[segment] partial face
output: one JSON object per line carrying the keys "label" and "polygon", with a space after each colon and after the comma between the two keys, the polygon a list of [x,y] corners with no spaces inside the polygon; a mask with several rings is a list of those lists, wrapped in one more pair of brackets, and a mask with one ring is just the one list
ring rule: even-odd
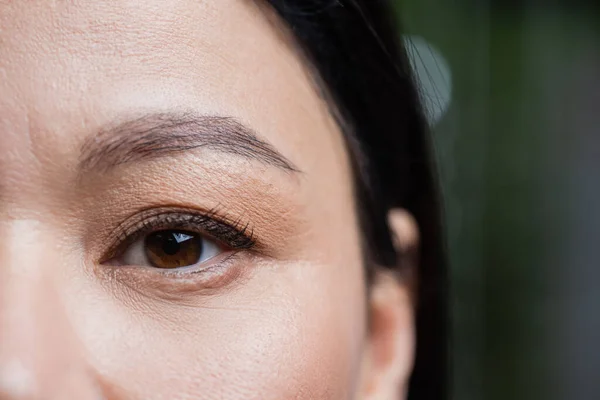
{"label": "partial face", "polygon": [[341,135],[286,33],[263,5],[244,0],[0,1],[0,325],[0,398],[89,399],[106,398],[123,399],[341,399],[357,397],[364,386],[365,348],[369,347],[364,277],[348,162]]}

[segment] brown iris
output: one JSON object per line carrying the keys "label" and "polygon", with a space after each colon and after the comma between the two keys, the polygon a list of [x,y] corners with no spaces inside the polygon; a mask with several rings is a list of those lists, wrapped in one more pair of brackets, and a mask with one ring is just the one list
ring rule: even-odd
{"label": "brown iris", "polygon": [[145,239],[145,250],[147,258],[155,268],[170,269],[188,266],[197,263],[200,259],[203,249],[202,238],[197,234],[192,232],[175,230],[165,230],[149,234]]}

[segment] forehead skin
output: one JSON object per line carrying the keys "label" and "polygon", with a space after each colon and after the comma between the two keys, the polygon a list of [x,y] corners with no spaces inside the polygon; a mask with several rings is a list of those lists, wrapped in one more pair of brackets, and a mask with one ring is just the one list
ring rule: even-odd
{"label": "forehead skin", "polygon": [[[335,128],[317,100],[301,63],[264,16],[264,9],[251,0],[200,1],[158,1],[29,1],[23,2],[3,1],[0,16],[2,27],[2,93],[10,93],[11,97],[3,96],[2,100],[28,116],[30,134],[34,135],[40,130],[63,130],[60,120],[76,123],[79,129],[115,118],[115,113],[125,113],[143,108],[190,107],[209,113],[215,111],[252,121],[254,126],[285,154],[304,146],[311,148],[309,157],[313,161],[325,153],[330,157],[342,157],[337,135],[320,135],[320,146],[313,146],[310,130],[315,130],[315,122],[328,131]],[[43,127],[34,125],[38,119],[44,121]],[[288,134],[291,123],[297,128]]]}
{"label": "forehead skin", "polygon": [[[51,310],[63,309],[87,369],[122,399],[337,399],[349,397],[357,372],[364,332],[363,285],[359,240],[352,202],[351,180],[342,137],[310,79],[306,66],[263,6],[251,0],[30,0],[22,1],[0,0],[0,237],[0,286],[0,292],[20,294],[0,300],[0,318],[9,306],[28,316],[40,332],[47,328],[36,317],[48,302],[38,288],[52,285],[60,301]],[[257,257],[252,275],[233,289],[224,289],[215,296],[187,296],[185,302],[144,293],[143,285],[133,282],[134,291],[101,284],[97,276],[83,271],[95,261],[87,252],[101,252],[103,225],[118,224],[121,218],[151,204],[196,203],[204,207],[220,204],[254,220],[257,234],[272,250],[272,257]],[[144,113],[187,112],[233,117],[252,129],[303,171],[294,177],[253,162],[244,162],[203,152],[175,161],[126,167],[106,176],[98,176],[81,186],[75,173],[82,144],[104,126]],[[25,365],[38,356],[14,349],[31,347],[24,340],[38,341],[38,353],[45,351],[42,338],[22,334],[25,324],[0,325],[0,368],[9,357],[20,357]],[[26,266],[27,276],[14,272]]]}

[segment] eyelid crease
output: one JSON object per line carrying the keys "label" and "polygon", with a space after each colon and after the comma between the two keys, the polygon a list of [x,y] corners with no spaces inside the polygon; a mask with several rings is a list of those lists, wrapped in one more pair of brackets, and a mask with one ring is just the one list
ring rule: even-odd
{"label": "eyelid crease", "polygon": [[243,223],[241,218],[234,220],[218,215],[218,206],[206,212],[179,207],[164,207],[143,210],[124,220],[113,232],[110,236],[114,238],[104,255],[98,262],[103,263],[113,258],[142,236],[158,230],[185,229],[207,235],[219,242],[235,250],[253,249],[256,245],[252,226],[249,222]]}

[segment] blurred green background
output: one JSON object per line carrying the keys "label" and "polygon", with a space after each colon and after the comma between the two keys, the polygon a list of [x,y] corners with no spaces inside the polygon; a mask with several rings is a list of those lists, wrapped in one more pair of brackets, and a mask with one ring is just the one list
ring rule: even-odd
{"label": "blurred green background", "polygon": [[405,33],[419,36],[444,59],[428,60],[421,45],[415,45],[414,52],[425,64],[426,76],[435,80],[445,61],[449,75],[431,86],[448,93],[448,99],[424,93],[448,108],[433,125],[434,139],[443,189],[451,267],[453,336],[452,377],[452,398],[457,400],[532,399],[600,399],[600,264],[598,255],[600,230],[600,2],[564,1],[400,0],[396,2]]}

